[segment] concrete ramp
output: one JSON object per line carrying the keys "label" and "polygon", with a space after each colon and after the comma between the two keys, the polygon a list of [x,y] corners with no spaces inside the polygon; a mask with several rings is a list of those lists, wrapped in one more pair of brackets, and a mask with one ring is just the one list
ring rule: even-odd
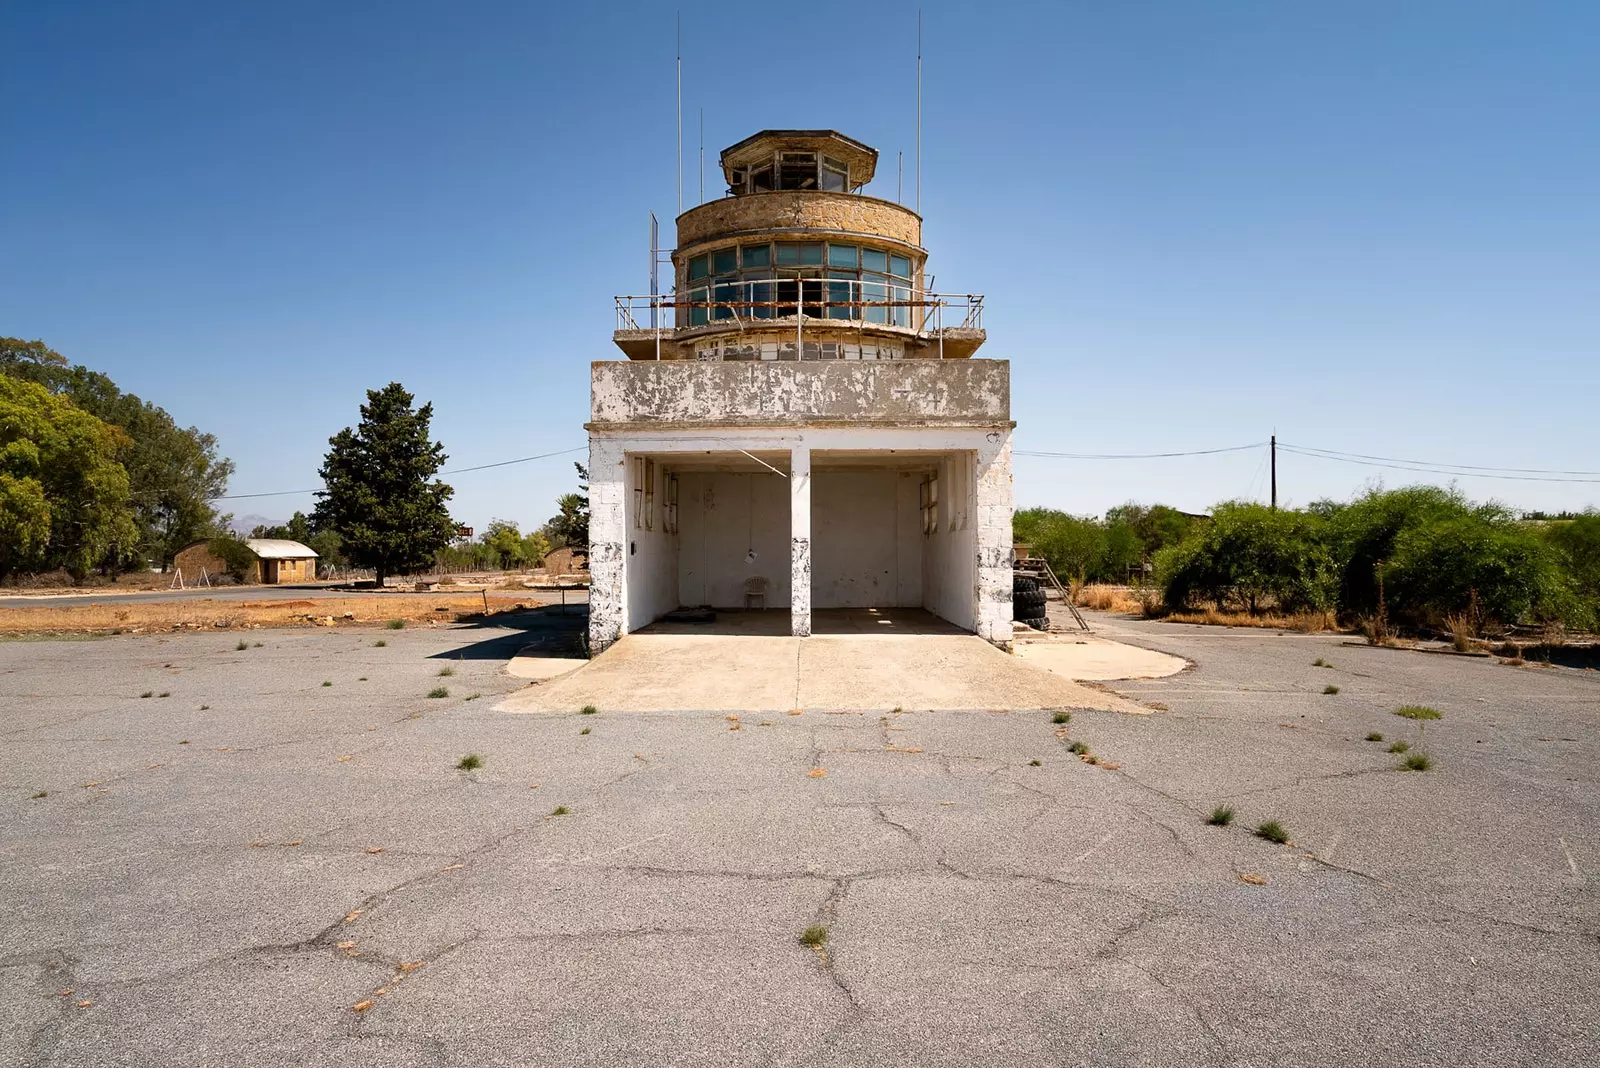
{"label": "concrete ramp", "polygon": [[1086,687],[1003,652],[972,635],[860,635],[806,638],[704,634],[631,634],[580,669],[525,689],[499,704],[499,710],[525,713],[570,712],[590,703],[606,711],[712,711],[787,712],[793,709],[863,711],[981,709],[1094,708],[1143,714],[1149,710],[1110,693]]}

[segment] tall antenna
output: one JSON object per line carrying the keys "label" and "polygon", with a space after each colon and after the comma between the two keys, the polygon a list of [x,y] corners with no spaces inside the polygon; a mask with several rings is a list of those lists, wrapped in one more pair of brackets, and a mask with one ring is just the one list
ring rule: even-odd
{"label": "tall antenna", "polygon": [[699,110],[699,203],[704,204],[704,110],[702,106]]}
{"label": "tall antenna", "polygon": [[897,153],[897,203],[903,203],[903,150]]}
{"label": "tall antenna", "polygon": [[921,168],[922,146],[922,11],[919,7],[918,14],[917,60],[916,153],[916,212],[921,215]]}
{"label": "tall antenna", "polygon": [[[677,12],[676,31],[677,53],[676,63],[677,79],[677,210],[681,215],[683,208],[682,143],[682,78],[681,55],[681,9]],[[920,72],[919,74],[919,95],[920,93]]]}

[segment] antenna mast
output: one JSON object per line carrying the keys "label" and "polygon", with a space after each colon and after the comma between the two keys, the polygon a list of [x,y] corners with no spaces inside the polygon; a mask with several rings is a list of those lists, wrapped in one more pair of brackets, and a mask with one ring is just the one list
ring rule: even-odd
{"label": "antenna mast", "polygon": [[921,215],[922,110],[922,11],[919,7],[918,16],[917,63],[916,147],[916,212]]}
{"label": "antenna mast", "polygon": [[682,79],[681,56],[681,10],[677,13],[676,30],[677,53],[676,62],[677,84],[677,210],[680,215],[683,209],[682,142]]}
{"label": "antenna mast", "polygon": [[704,110],[702,106],[699,110],[699,203],[704,204]]}

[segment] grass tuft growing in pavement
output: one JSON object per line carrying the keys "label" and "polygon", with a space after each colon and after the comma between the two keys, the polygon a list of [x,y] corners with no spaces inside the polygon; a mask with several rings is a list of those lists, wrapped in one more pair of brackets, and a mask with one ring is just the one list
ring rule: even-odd
{"label": "grass tuft growing in pavement", "polygon": [[373,644],[373,646],[379,648],[383,648],[387,646],[386,640],[382,639],[377,639]]}
{"label": "grass tuft growing in pavement", "polygon": [[551,815],[554,816],[564,816],[570,814],[570,808],[565,805],[558,805],[552,810]]}
{"label": "grass tuft growing in pavement", "polygon": [[440,686],[429,691],[426,696],[431,699],[440,699],[449,697],[449,692],[446,687]]}
{"label": "grass tuft growing in pavement", "polygon": [[1214,826],[1227,826],[1231,824],[1235,815],[1235,809],[1227,805],[1217,805],[1211,811],[1206,822]]}
{"label": "grass tuft growing in pavement", "polygon": [[1430,770],[1432,766],[1431,758],[1425,753],[1417,752],[1406,755],[1400,766],[1401,770],[1423,772]]}
{"label": "grass tuft growing in pavement", "polygon": [[455,766],[458,770],[469,771],[481,768],[484,764],[484,759],[481,755],[474,753],[469,753],[459,758]]}
{"label": "grass tuft growing in pavement", "polygon": [[447,666],[440,669],[437,676],[444,677],[454,676],[455,670],[452,668]]}
{"label": "grass tuft growing in pavement", "polygon": [[1311,663],[1313,667],[1325,668],[1332,667],[1324,659],[1319,657]]}
{"label": "grass tuft growing in pavement", "polygon": [[1365,740],[1369,742],[1382,742],[1384,739],[1384,735],[1380,732],[1373,731],[1375,732],[1370,732],[1365,736]]}
{"label": "grass tuft growing in pavement", "polygon": [[1029,761],[1029,766],[1036,767],[1042,766],[1042,761],[1036,758]]}
{"label": "grass tuft growing in pavement", "polygon": [[597,714],[599,710],[596,706],[591,704],[583,706],[579,711],[579,714],[584,715],[593,715]]}
{"label": "grass tuft growing in pavement", "polygon": [[1438,720],[1443,715],[1437,710],[1427,706],[1413,705],[1408,705],[1396,709],[1393,713],[1397,716],[1415,721]]}
{"label": "grass tuft growing in pavement", "polygon": [[1403,741],[1396,741],[1388,747],[1388,752],[1398,754],[1407,752],[1410,748],[1410,743]]}
{"label": "grass tuft growing in pavement", "polygon": [[827,942],[828,934],[826,927],[818,925],[812,925],[804,929],[799,937],[799,944],[813,949],[822,947]]}
{"label": "grass tuft growing in pavement", "polygon": [[240,640],[235,647],[237,652],[246,650],[250,647],[248,642],[244,640]]}
{"label": "grass tuft growing in pavement", "polygon": [[1065,724],[1071,721],[1071,713],[1064,711],[1057,711],[1052,716],[1052,723],[1057,724]]}
{"label": "grass tuft growing in pavement", "polygon": [[139,695],[141,699],[146,699],[150,698],[154,696],[154,691],[145,691]]}
{"label": "grass tuft growing in pavement", "polygon": [[1336,685],[1330,684],[1324,687],[1323,694],[1326,695],[1336,695],[1340,693],[1340,687]]}
{"label": "grass tuft growing in pavement", "polygon": [[405,628],[406,624],[405,620],[401,619],[391,619],[386,622],[385,626],[391,630],[400,630]]}
{"label": "grass tuft growing in pavement", "polygon": [[1256,836],[1277,844],[1283,844],[1289,842],[1289,834],[1287,830],[1278,820],[1268,820],[1259,825],[1254,832]]}
{"label": "grass tuft growing in pavement", "polygon": [[580,736],[585,736],[591,734],[591,728],[585,727],[580,730]]}
{"label": "grass tuft growing in pavement", "polygon": [[171,696],[170,691],[164,691],[156,695],[160,698],[166,698]]}
{"label": "grass tuft growing in pavement", "polygon": [[324,687],[330,687],[333,685],[331,681],[325,680],[320,684]]}
{"label": "grass tuft growing in pavement", "polygon": [[253,643],[253,648],[264,648],[263,643],[258,641],[258,642]]}
{"label": "grass tuft growing in pavement", "polygon": [[1089,746],[1081,740],[1072,742],[1068,747],[1069,751],[1077,755],[1082,756],[1089,753]]}
{"label": "grass tuft growing in pavement", "polygon": [[31,795],[30,799],[36,800],[44,798],[48,796],[48,791],[42,790]]}

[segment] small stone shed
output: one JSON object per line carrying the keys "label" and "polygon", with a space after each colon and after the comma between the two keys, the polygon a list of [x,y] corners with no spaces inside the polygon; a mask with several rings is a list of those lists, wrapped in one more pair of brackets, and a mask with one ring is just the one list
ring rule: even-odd
{"label": "small stone shed", "polygon": [[[315,581],[317,553],[302,543],[285,539],[245,539],[244,544],[252,554],[251,564],[242,577],[246,584],[276,584]],[[228,563],[212,549],[211,539],[194,542],[178,552],[174,560],[175,567],[181,571],[186,582],[193,583],[199,581],[203,573],[213,577],[229,573]]]}
{"label": "small stone shed", "polygon": [[551,551],[545,557],[541,566],[546,570],[547,574],[553,577],[567,575],[588,574],[588,552],[586,547],[563,547]]}

